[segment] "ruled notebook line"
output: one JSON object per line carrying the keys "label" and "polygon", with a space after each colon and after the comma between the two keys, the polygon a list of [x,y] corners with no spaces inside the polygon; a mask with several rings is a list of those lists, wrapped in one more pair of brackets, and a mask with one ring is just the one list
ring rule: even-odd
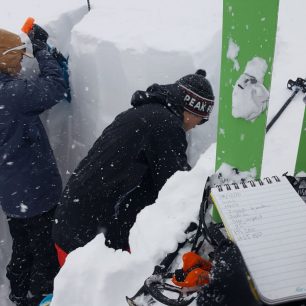
{"label": "ruled notebook line", "polygon": [[[266,266],[265,268],[263,264],[261,269],[259,268],[256,269],[256,274],[259,278],[262,277],[268,277],[271,275],[268,273],[273,272],[273,275],[282,274],[286,271],[286,267],[287,267],[289,266],[294,267],[294,268],[290,268],[291,271],[295,270],[295,268],[297,265],[296,263],[292,263],[288,264],[284,267],[279,267],[279,265],[274,263],[270,263],[269,267],[269,271],[267,271]],[[305,258],[300,262],[306,264],[306,260]],[[300,270],[300,267],[299,268]]]}

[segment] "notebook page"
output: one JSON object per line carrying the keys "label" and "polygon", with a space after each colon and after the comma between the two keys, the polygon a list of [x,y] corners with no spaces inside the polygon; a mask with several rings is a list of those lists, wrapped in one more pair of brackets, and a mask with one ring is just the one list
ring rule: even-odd
{"label": "notebook page", "polygon": [[255,187],[248,186],[245,190],[240,184],[240,189],[236,189],[219,191],[214,187],[211,194],[230,237],[239,247],[259,295],[263,301],[269,304],[306,297],[306,205],[290,184],[287,179],[283,177],[280,182],[266,183],[262,186],[257,183]]}

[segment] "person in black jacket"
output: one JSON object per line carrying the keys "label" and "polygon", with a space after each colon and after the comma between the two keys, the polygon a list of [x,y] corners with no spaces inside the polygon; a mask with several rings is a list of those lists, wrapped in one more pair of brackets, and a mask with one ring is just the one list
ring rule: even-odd
{"label": "person in black jacket", "polygon": [[62,70],[57,61],[48,51],[46,42],[48,35],[43,29],[35,25],[29,36],[32,42],[33,53],[39,64],[40,74],[37,79],[30,80],[22,78],[20,74],[22,57],[25,53],[25,47],[19,36],[0,28],[0,204],[7,217],[10,231],[13,241],[13,249],[11,260],[7,268],[7,276],[10,281],[11,288],[10,299],[18,306],[37,306],[43,295],[53,292],[53,280],[59,269],[55,248],[51,236],[52,219],[56,205],[62,192],[62,182],[46,133],[38,115],[65,98],[68,83],[63,79]]}
{"label": "person in black jacket", "polygon": [[53,235],[59,254],[68,253],[75,249],[84,245],[100,233],[104,233],[106,240],[106,245],[115,249],[129,250],[128,238],[130,229],[134,223],[137,215],[145,206],[153,204],[166,180],[178,170],[184,171],[191,169],[187,161],[186,152],[187,144],[185,132],[198,125],[208,121],[214,102],[213,91],[204,70],[199,70],[194,74],[185,76],[173,84],[167,85],[154,84],[145,91],[136,91],[131,100],[132,108],[119,114],[96,141],[86,157],[82,160],[72,175],[66,186],[55,215],[55,223],[53,227]]}

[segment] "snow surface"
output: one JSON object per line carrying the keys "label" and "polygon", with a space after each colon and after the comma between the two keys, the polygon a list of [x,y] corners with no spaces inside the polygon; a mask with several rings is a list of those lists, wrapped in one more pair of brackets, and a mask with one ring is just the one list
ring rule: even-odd
{"label": "snow surface", "polygon": [[[48,30],[51,43],[61,49],[69,58],[73,99],[72,104],[62,103],[43,115],[44,120],[64,181],[87,152],[94,141],[119,112],[128,108],[131,95],[137,89],[145,89],[155,81],[161,84],[172,83],[183,75],[194,72],[198,68],[205,68],[218,98],[221,48],[222,1],[196,0],[189,1],[175,0],[149,2],[138,0],[109,2],[104,0],[92,0],[92,11],[87,13],[87,1],[73,0],[43,2],[39,0],[29,0],[24,3],[19,0],[11,0],[3,5],[0,14],[0,27],[17,32],[27,16],[34,16],[37,22]],[[166,253],[175,249],[178,241],[184,241],[183,232],[190,221],[196,218],[206,177],[214,172],[216,124],[217,106],[209,123],[197,128],[188,135],[190,145],[188,151],[189,160],[194,167],[191,172],[177,172],[165,185],[155,204],[144,209],[139,215],[131,233],[130,241],[132,254],[105,248],[103,235],[99,235],[85,247],[77,250],[68,256],[68,260],[55,282],[55,297],[52,306],[117,305],[126,305],[124,295],[133,295],[143,283],[144,279],[152,273],[154,267]],[[281,0],[268,120],[270,120],[291,93],[285,88],[288,78],[305,77],[304,60],[306,44],[296,29],[303,29],[306,4],[303,0]],[[293,173],[305,104],[300,93],[266,137],[262,176],[288,172]],[[7,300],[8,286],[5,276],[5,267],[9,257],[11,243],[4,215],[0,212],[0,306],[13,305]],[[30,73],[34,63],[29,60],[23,63],[28,68],[24,73]]]}

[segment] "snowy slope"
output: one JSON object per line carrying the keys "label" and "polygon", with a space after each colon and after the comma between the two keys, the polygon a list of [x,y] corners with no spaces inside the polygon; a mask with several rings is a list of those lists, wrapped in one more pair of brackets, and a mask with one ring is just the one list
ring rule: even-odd
{"label": "snowy slope", "polygon": [[[162,84],[173,82],[183,75],[193,72],[200,67],[205,68],[218,97],[221,44],[222,1],[194,0],[187,2],[182,0],[154,1],[154,3],[138,0],[109,2],[100,0],[92,1],[92,11],[87,13],[86,1],[74,0],[65,1],[55,0],[47,4],[37,0],[28,0],[26,5],[17,0],[10,0],[0,12],[1,27],[18,32],[23,20],[30,14],[50,32],[50,41],[70,56],[71,79],[73,95],[72,104],[60,104],[43,116],[64,180],[68,178],[69,174],[87,151],[106,125],[110,123],[117,113],[129,107],[130,97],[135,90],[144,89],[155,82]],[[200,154],[205,151],[192,171],[188,173],[178,173],[169,180],[161,192],[156,204],[143,210],[131,232],[131,255],[104,247],[104,237],[100,235],[85,247],[77,250],[69,256],[67,263],[56,279],[54,306],[114,305],[118,306],[125,305],[124,295],[133,295],[152,271],[154,266],[166,253],[175,249],[177,242],[184,239],[183,231],[188,223],[196,217],[206,177],[212,173],[214,167],[215,145],[210,146],[215,140],[217,106],[210,123],[198,128],[189,137],[189,156],[191,163],[195,164]],[[306,43],[297,36],[296,28],[302,28],[306,3],[302,0],[281,0],[271,97],[268,118],[272,117],[290,93],[285,89],[288,78],[304,77],[303,57],[306,52]],[[304,106],[300,95],[266,137],[263,175],[293,171]],[[7,306],[7,283],[3,274],[10,250],[10,241],[6,225],[0,212],[0,306]],[[32,68],[32,63],[25,61],[25,67]]]}

